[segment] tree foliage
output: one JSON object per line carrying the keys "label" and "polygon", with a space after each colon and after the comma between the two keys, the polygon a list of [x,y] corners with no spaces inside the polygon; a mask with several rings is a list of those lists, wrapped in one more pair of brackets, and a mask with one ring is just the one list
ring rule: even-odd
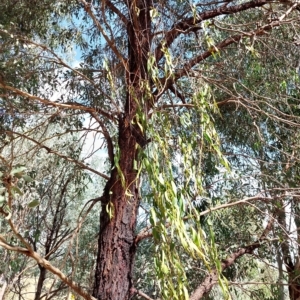
{"label": "tree foliage", "polygon": [[[129,299],[133,298],[198,299],[209,297],[232,299],[241,297],[277,299],[286,293],[282,285],[288,283],[290,300],[299,298],[298,200],[299,102],[298,47],[299,3],[291,1],[158,1],[36,1],[21,0],[1,3],[0,56],[1,205],[2,223],[0,245],[5,249],[33,259],[39,265],[41,286],[48,271],[63,281],[58,289],[68,287],[69,295],[76,293],[85,299]],[[99,203],[100,227],[94,217],[95,203]],[[80,194],[94,188],[90,202]],[[255,288],[242,285],[254,280],[262,284]],[[105,164],[94,163],[100,156],[107,158]],[[37,288],[36,299],[41,299],[42,289]],[[86,184],[90,177],[98,184]],[[90,283],[92,273],[94,277],[93,287]],[[92,250],[86,253],[85,244]],[[64,252],[64,263],[59,265]],[[93,243],[96,235],[99,244]],[[75,236],[77,243],[73,252]]]}

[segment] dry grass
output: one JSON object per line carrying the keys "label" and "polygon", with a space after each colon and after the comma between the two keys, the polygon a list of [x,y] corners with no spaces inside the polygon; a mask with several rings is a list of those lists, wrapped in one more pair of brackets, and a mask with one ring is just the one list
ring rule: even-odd
{"label": "dry grass", "polygon": [[[38,278],[30,277],[32,278],[27,278],[21,281],[22,292],[21,294],[22,298],[20,299],[25,300],[34,300],[34,298],[36,290],[37,282]],[[16,288],[14,288],[14,292],[9,292],[5,299],[2,300],[20,300],[19,296],[16,292]],[[51,287],[51,282],[54,280],[50,279],[48,280],[46,280],[44,284],[44,287],[49,288]]]}

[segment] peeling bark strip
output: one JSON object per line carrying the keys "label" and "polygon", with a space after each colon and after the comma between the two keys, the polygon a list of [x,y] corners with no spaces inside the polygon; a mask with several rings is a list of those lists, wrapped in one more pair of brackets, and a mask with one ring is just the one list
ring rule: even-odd
{"label": "peeling bark strip", "polygon": [[[261,243],[266,237],[273,227],[274,219],[275,218],[271,217],[264,231],[259,239],[254,243],[250,245],[240,249],[236,252],[230,255],[227,259],[222,261],[221,268],[222,272],[229,267],[234,264],[236,260],[245,254],[250,254],[256,249],[260,247]],[[213,269],[201,284],[196,289],[193,293],[190,298],[190,300],[198,300],[209,293],[211,290],[218,282],[219,275],[217,269]]]}

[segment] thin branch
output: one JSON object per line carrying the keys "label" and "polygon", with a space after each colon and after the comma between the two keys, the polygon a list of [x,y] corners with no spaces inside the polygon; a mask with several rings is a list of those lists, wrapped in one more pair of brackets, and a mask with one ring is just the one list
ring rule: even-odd
{"label": "thin branch", "polygon": [[26,248],[13,246],[7,243],[4,238],[0,235],[0,246],[10,251],[14,251],[25,255],[32,258],[39,264],[49,271],[53,274],[57,276],[65,283],[70,287],[72,288],[72,290],[87,300],[98,300],[92,296],[81,288],[78,284],[69,278],[64,274],[57,268],[44,258],[42,257],[36,252],[31,249],[31,251],[27,249]]}
{"label": "thin branch", "polygon": [[[66,286],[61,286],[56,289],[52,291],[46,293],[42,295],[41,294],[40,300],[41,300],[47,296],[49,296],[48,297],[47,300],[49,300],[53,298],[58,292],[67,288]],[[52,295],[50,296],[47,295]]]}
{"label": "thin branch", "polygon": [[109,176],[98,171],[88,166],[82,162],[65,155],[54,150],[53,150],[47,146],[42,144],[34,139],[30,137],[17,132],[5,131],[7,133],[12,133],[31,141],[37,145],[41,148],[46,150],[49,153],[53,154],[66,160],[70,162],[74,163],[82,168],[90,171],[93,173],[98,175],[107,180],[111,179],[110,178]]}
{"label": "thin branch", "polygon": [[193,58],[188,62],[184,65],[183,69],[182,69],[175,73],[175,77],[176,79],[180,78],[193,68],[197,64],[209,57],[217,53],[221,50],[232,44],[240,41],[244,37],[254,37],[263,35],[267,33],[267,31],[272,30],[273,28],[289,22],[289,20],[283,21],[284,19],[298,4],[295,4],[276,20],[269,23],[254,30],[240,34],[231,36],[219,43],[213,48],[216,50],[209,50]]}
{"label": "thin branch", "polygon": [[6,90],[9,90],[18,95],[26,98],[32,100],[36,101],[43,104],[61,109],[80,110],[89,113],[94,113],[96,112],[102,115],[110,120],[115,121],[115,118],[109,113],[102,109],[98,108],[92,108],[76,102],[72,102],[60,103],[56,102],[37,96],[31,94],[27,92],[21,90],[17,88],[11,86],[1,81],[0,82],[0,88],[2,88]]}
{"label": "thin branch", "polygon": [[[95,198],[88,201],[85,204],[81,211],[77,220],[77,225],[73,230],[72,228],[72,232],[59,241],[51,250],[45,257],[46,258],[53,253],[64,243],[68,240],[71,239],[73,239],[75,236],[80,230],[87,216],[92,209],[96,203],[103,201],[104,197],[105,196],[100,196],[102,197]],[[83,216],[81,217],[82,214],[84,210],[89,203],[91,203]]]}
{"label": "thin branch", "polygon": [[234,6],[222,6],[218,8],[200,13],[195,17],[190,17],[182,20],[173,25],[173,26],[165,35],[164,41],[159,45],[155,51],[156,63],[158,63],[165,53],[162,51],[163,47],[169,47],[173,42],[179,35],[191,30],[197,31],[201,29],[199,25],[202,21],[211,19],[221,15],[231,14],[262,6],[273,1],[267,0],[256,0],[250,1],[245,3]]}
{"label": "thin branch", "polygon": [[185,98],[184,95],[179,92],[174,85],[171,85],[169,89],[170,89],[170,90],[176,97],[180,98],[183,103],[186,104]]}
{"label": "thin branch", "polygon": [[237,201],[220,205],[204,211],[199,214],[199,216],[203,216],[208,214],[214,211],[227,208],[238,205],[245,204],[246,204],[251,201],[256,201],[260,200],[265,201],[270,201],[273,199],[269,197],[257,196],[253,196],[255,197],[251,197],[247,198]]}
{"label": "thin branch", "polygon": [[275,282],[271,282],[265,281],[266,282],[260,281],[244,282],[237,282],[229,281],[228,284],[231,285],[235,285],[239,286],[244,285],[270,285],[274,284],[284,286],[289,286],[289,283],[284,283],[276,281],[276,284]]}
{"label": "thin branch", "polygon": [[172,77],[164,78],[161,79],[161,86],[164,88],[159,91],[158,90],[153,93],[157,101],[160,96],[168,89],[170,89],[175,82],[182,77],[188,74],[194,66],[198,64],[203,61],[209,57],[218,53],[230,45],[238,42],[245,37],[250,37],[248,38],[264,35],[275,27],[277,27],[283,24],[291,22],[288,20],[284,20],[288,14],[292,12],[299,4],[297,3],[292,6],[283,14],[276,20],[272,21],[269,23],[254,30],[247,32],[241,34],[233,35],[229,37],[217,44],[215,46],[213,50],[208,50],[196,56],[191,59],[184,65],[182,69],[177,70]]}
{"label": "thin branch", "polygon": [[[27,39],[22,36],[18,35],[13,35],[13,37],[17,39],[26,43],[31,44],[51,54],[56,60],[54,60],[50,59],[49,62],[52,62],[62,66],[70,70],[86,81],[93,85],[99,92],[107,97],[115,107],[119,114],[119,108],[117,104],[111,97],[98,87],[98,86],[92,79],[85,75],[82,68],[74,68],[69,65],[59,56],[53,50],[48,48],[46,45],[35,42],[31,40]],[[102,109],[97,109],[97,111],[112,120],[113,120],[113,115],[107,112]],[[0,29],[0,32],[4,33],[8,33],[7,32]],[[98,70],[92,70],[92,72],[101,72]]]}
{"label": "thin branch", "polygon": [[142,297],[147,300],[154,300],[154,299],[150,297],[146,294],[141,291],[134,288],[132,288],[131,291],[132,294],[136,294]]}
{"label": "thin branch", "polygon": [[111,166],[113,166],[114,160],[114,146],[110,135],[106,127],[99,117],[94,113],[91,113],[92,117],[94,117],[97,122],[98,122],[102,129],[102,132],[107,143],[108,154],[111,164]]}
{"label": "thin branch", "polygon": [[114,6],[110,0],[105,0],[104,2],[110,10],[114,12],[120,19],[124,24],[126,26],[127,26],[129,21],[128,20],[121,12],[116,6]]}
{"label": "thin branch", "polygon": [[126,68],[127,64],[126,60],[119,51],[116,46],[115,42],[109,38],[105,31],[98,20],[95,15],[92,11],[92,4],[87,2],[84,0],[77,0],[84,5],[85,10],[91,18],[96,26],[99,30],[108,44],[109,46],[118,58],[122,63],[125,68]]}
{"label": "thin branch", "polygon": [[190,103],[178,103],[174,104],[165,104],[155,108],[155,110],[161,110],[167,108],[173,108],[177,107],[181,108],[185,107],[186,108],[195,108],[195,105]]}

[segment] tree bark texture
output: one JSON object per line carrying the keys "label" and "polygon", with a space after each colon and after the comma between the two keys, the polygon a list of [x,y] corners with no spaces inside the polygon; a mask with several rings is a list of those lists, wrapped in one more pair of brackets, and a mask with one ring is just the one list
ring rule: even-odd
{"label": "tree bark texture", "polygon": [[[139,195],[137,173],[135,166],[139,149],[145,145],[145,134],[134,121],[139,107],[149,106],[144,89],[145,82],[148,82],[147,73],[147,61],[150,48],[150,0],[145,1],[129,1],[128,6],[130,13],[130,20],[127,26],[128,42],[128,58],[126,72],[126,78],[127,92],[124,113],[119,116],[119,130],[118,143],[115,147],[115,154],[119,151],[119,158],[112,171],[104,190],[104,199],[100,216],[100,231],[98,243],[98,251],[93,296],[100,300],[122,300],[131,299],[133,292],[132,279],[136,249],[135,238],[136,221],[139,204]],[[111,215],[108,213],[111,208]]]}

